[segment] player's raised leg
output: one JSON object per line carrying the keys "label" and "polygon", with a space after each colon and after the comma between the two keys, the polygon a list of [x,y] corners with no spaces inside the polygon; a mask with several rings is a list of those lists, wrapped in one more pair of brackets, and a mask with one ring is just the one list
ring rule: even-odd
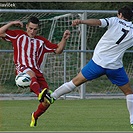
{"label": "player's raised leg", "polygon": [[55,100],[56,99],[63,95],[71,92],[72,91],[78,86],[86,82],[87,81],[92,80],[98,77],[100,76],[98,75],[102,75],[104,72],[103,68],[99,66],[91,60],[90,60],[81,71],[82,72],[79,72],[77,76],[73,78],[70,82],[67,82],[62,85],[54,91],[51,95],[51,98],[52,96]]}
{"label": "player's raised leg", "polygon": [[46,94],[46,98],[50,101],[50,104],[52,100],[53,101],[57,99],[61,96],[65,94],[70,93],[72,91],[78,86],[83,83],[87,81],[87,79],[83,76],[81,72],[74,78],[72,78],[74,79],[70,81],[65,83],[55,90],[53,93],[47,95],[50,97],[48,98]]}

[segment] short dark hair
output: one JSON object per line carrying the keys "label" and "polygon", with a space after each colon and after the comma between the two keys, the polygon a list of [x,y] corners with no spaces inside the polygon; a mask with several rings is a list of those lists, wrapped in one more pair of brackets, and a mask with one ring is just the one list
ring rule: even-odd
{"label": "short dark hair", "polygon": [[37,17],[33,16],[32,16],[28,19],[28,23],[32,22],[32,23],[40,25],[39,24],[39,19]]}
{"label": "short dark hair", "polygon": [[133,12],[132,12],[131,8],[127,7],[129,6],[125,6],[123,7],[118,10],[118,14],[122,13],[122,16],[129,21],[131,21],[133,16]]}

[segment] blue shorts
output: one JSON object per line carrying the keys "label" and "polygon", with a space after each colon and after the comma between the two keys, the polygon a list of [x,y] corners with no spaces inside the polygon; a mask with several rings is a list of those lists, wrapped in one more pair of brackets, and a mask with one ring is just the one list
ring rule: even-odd
{"label": "blue shorts", "polygon": [[93,60],[90,60],[86,65],[81,71],[81,72],[86,79],[88,80],[92,80],[97,78],[103,75],[106,75],[108,78],[112,83],[117,85],[118,86],[122,86],[128,83],[129,81],[129,79],[124,69],[124,67],[117,69],[109,69],[103,68],[95,63]]}

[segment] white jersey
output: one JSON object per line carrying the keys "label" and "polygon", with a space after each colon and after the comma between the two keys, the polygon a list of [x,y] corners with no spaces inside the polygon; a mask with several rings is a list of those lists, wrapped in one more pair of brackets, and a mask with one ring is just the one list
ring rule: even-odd
{"label": "white jersey", "polygon": [[117,69],[123,67],[123,64],[122,59],[125,51],[129,48],[133,46],[133,26],[132,22],[130,22],[120,19],[117,17],[112,17],[110,18],[100,19],[101,23],[101,26],[99,27],[104,27],[108,26],[108,29],[99,41],[96,47],[95,48],[94,53],[92,59],[97,65],[99,65],[104,68],[113,69]]}

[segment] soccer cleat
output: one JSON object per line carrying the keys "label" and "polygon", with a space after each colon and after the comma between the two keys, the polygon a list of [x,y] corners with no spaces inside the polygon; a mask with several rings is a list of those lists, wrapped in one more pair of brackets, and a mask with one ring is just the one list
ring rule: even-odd
{"label": "soccer cleat", "polygon": [[35,127],[37,124],[37,119],[34,118],[34,113],[32,113],[31,124],[30,122],[30,127]]}
{"label": "soccer cleat", "polygon": [[133,129],[133,124],[131,124],[131,128]]}
{"label": "soccer cleat", "polygon": [[54,93],[50,90],[46,93],[45,97],[47,101],[49,104],[53,104],[55,100],[52,96],[51,98],[51,94]]}
{"label": "soccer cleat", "polygon": [[47,88],[44,88],[39,94],[38,99],[40,102],[44,102],[44,98],[47,92]]}

